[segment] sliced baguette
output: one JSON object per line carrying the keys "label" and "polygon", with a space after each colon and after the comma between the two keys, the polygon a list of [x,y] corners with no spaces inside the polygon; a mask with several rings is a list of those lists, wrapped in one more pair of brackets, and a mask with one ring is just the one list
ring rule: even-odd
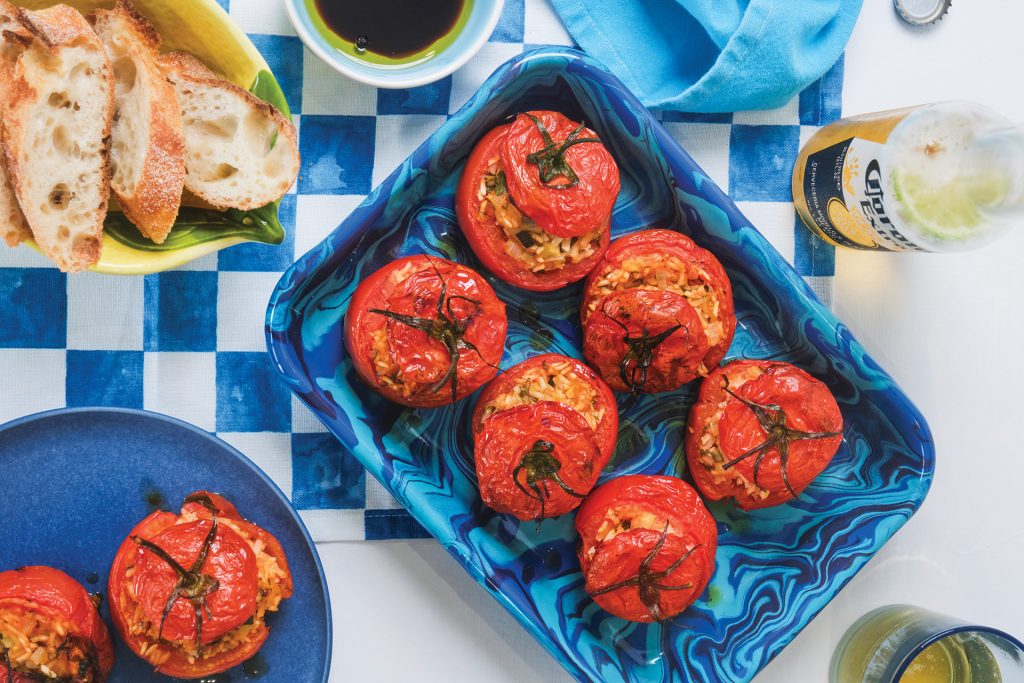
{"label": "sliced baguette", "polygon": [[274,107],[215,74],[190,54],[174,52],[161,56],[161,67],[175,87],[181,108],[185,138],[185,188],[217,208],[255,209],[282,197],[295,181],[299,170],[299,157],[296,131],[293,124]]}
{"label": "sliced baguette", "polygon": [[108,206],[110,174],[108,146],[114,102],[113,75],[103,45],[82,15],[66,5],[57,5],[41,11],[20,11],[21,22],[32,33],[32,41],[16,61],[8,98],[2,105],[4,151],[14,190],[39,248],[64,271],[81,271],[96,263],[100,257],[102,229]]}
{"label": "sliced baguette", "polygon": [[[15,62],[28,41],[29,33],[18,20],[18,9],[6,0],[0,0],[0,99],[6,100],[9,96],[9,85]],[[0,236],[12,247],[31,237],[30,229],[18,203],[7,170],[7,165],[0,153]]]}
{"label": "sliced baguette", "polygon": [[92,16],[92,25],[105,47],[114,74],[115,108],[111,134],[110,158],[112,171],[111,187],[123,212],[139,230],[157,244],[163,243],[174,224],[178,212],[185,178],[184,145],[181,114],[174,88],[158,67],[159,37],[154,27],[125,0],[118,0],[113,10],[96,10]]}

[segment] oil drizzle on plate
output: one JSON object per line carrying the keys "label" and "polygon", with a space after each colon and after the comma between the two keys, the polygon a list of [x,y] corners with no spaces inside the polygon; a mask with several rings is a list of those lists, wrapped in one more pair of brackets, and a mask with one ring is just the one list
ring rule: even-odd
{"label": "oil drizzle on plate", "polygon": [[158,509],[165,503],[165,498],[163,494],[157,487],[154,481],[147,479],[142,482],[140,491],[142,499],[153,512]]}
{"label": "oil drizzle on plate", "polygon": [[257,654],[242,664],[243,670],[247,679],[259,679],[268,673],[270,667],[262,655]]}
{"label": "oil drizzle on plate", "polygon": [[400,59],[411,56],[426,49],[453,30],[467,0],[315,0],[315,7],[326,26],[337,35],[355,46],[357,54],[368,51],[394,59]]}

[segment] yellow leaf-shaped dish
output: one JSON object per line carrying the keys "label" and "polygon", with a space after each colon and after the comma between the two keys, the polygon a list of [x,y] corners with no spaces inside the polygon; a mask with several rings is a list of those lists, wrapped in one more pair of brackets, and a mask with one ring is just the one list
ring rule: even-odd
{"label": "yellow leaf-shaped dish", "polygon": [[[279,244],[284,240],[284,230],[278,218],[278,202],[250,211],[221,211],[195,207],[183,206],[173,229],[165,242],[158,245],[143,237],[121,213],[113,211],[106,218],[101,259],[91,270],[107,274],[140,275],[169,270],[221,249],[244,242]],[[162,49],[166,51],[178,50],[190,52],[224,77],[275,106],[288,117],[290,113],[283,92],[263,58],[245,34],[214,0],[131,0],[135,8],[152,22],[161,37]],[[98,8],[112,6],[114,1],[80,0],[64,0],[67,4],[86,14]],[[41,9],[58,3],[53,0],[14,0],[15,4],[30,9]]]}

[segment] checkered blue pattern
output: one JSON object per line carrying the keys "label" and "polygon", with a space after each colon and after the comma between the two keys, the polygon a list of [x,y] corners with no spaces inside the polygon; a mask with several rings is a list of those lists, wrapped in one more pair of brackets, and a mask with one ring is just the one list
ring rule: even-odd
{"label": "checkered blue pattern", "polygon": [[[282,203],[281,216],[289,236],[280,247],[246,244],[207,257],[176,271],[138,278],[86,274],[65,276],[28,248],[0,249],[0,421],[63,406],[120,406],[152,410],[181,418],[220,436],[256,461],[290,497],[317,541],[423,537],[424,532],[280,383],[265,353],[263,324],[267,300],[282,271],[298,256],[315,246],[401,161],[469,98],[496,66],[534,45],[572,43],[547,0],[506,0],[504,14],[490,41],[467,66],[437,83],[409,90],[378,90],[342,78],[301,46],[278,0],[219,0],[262,52],[281,83],[299,129],[302,163],[299,181]],[[717,115],[659,114],[668,130],[828,302],[834,266],[833,250],[799,224],[790,200],[789,177],[799,146],[820,125],[840,117],[842,62],[781,110]]]}

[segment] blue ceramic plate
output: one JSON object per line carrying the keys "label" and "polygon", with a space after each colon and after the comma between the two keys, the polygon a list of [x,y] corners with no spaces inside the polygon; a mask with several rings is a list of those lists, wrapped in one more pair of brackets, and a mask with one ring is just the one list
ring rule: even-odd
{"label": "blue ceramic plate", "polygon": [[[176,511],[186,495],[201,488],[223,493],[243,514],[274,534],[283,546],[294,578],[295,594],[268,618],[272,634],[248,667],[242,665],[210,680],[220,683],[241,683],[265,671],[260,683],[325,683],[328,677],[332,643],[330,605],[327,585],[313,542],[285,496],[251,461],[227,444],[190,425],[162,415],[123,409],[77,409],[53,411],[23,418],[0,426],[0,518],[4,527],[0,539],[0,569],[39,564],[50,565],[69,573],[91,592],[107,593],[107,574],[117,548],[136,523],[158,507]],[[116,661],[109,683],[136,683],[177,680],[153,673],[152,667],[134,655],[116,637]],[[109,626],[109,613],[105,604],[101,611]]]}
{"label": "blue ceramic plate", "polygon": [[[810,621],[920,505],[932,479],[934,453],[928,427],[911,402],[763,237],[614,76],[578,51],[547,48],[525,54],[498,69],[469,103],[437,131],[332,234],[285,273],[270,301],[267,325],[269,350],[288,384],[353,453],[480,582],[576,677],[610,681],[748,681]],[[836,396],[845,417],[845,441],[831,465],[797,502],[748,514],[724,503],[711,506],[721,531],[716,573],[705,595],[682,616],[665,625],[635,625],[610,616],[587,598],[577,564],[572,514],[536,526],[485,509],[478,496],[472,462],[469,422],[473,399],[439,410],[408,410],[387,402],[359,383],[343,348],[343,316],[357,282],[395,257],[426,251],[482,269],[459,231],[453,209],[453,193],[464,162],[477,139],[511,114],[529,109],[555,109],[596,129],[621,167],[622,186],[611,224],[614,237],[654,224],[684,231],[719,257],[733,282],[739,326],[728,358],[772,358],[792,362],[824,381]],[[618,400],[622,419],[618,449],[602,479],[628,473],[686,474],[681,442],[696,384],[675,393]],[[577,322],[578,285],[548,295],[523,292],[490,277],[496,292],[508,304],[509,332],[503,367],[546,350],[579,356],[580,334]]]}

